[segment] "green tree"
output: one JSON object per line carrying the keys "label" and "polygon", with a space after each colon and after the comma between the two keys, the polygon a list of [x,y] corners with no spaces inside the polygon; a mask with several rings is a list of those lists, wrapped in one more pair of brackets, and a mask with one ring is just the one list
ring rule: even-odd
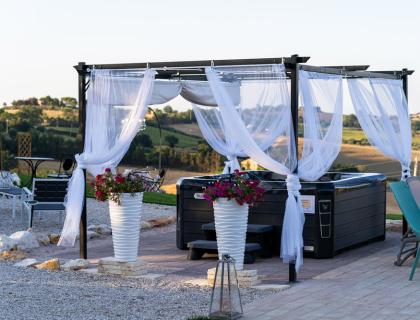
{"label": "green tree", "polygon": [[30,124],[32,126],[41,125],[43,120],[42,115],[42,110],[38,108],[30,106],[24,106],[17,115],[18,117],[18,122],[26,122]]}
{"label": "green tree", "polygon": [[48,95],[49,96],[42,97],[39,99],[41,103],[42,106],[60,106],[60,100],[56,98],[52,98],[52,97]]}
{"label": "green tree", "polygon": [[171,148],[174,148],[177,143],[178,145],[179,140],[176,136],[172,135],[167,135],[166,137],[165,135],[165,140]]}
{"label": "green tree", "polygon": [[60,105],[67,107],[74,108],[77,106],[77,99],[72,97],[62,97],[60,101]]}
{"label": "green tree", "polygon": [[169,105],[168,105],[164,107],[163,110],[165,113],[169,113],[168,114],[173,112],[173,110],[171,106]]}
{"label": "green tree", "polygon": [[141,134],[137,136],[135,140],[135,143],[137,143],[141,146],[145,148],[153,148],[153,143],[149,135],[147,134]]}

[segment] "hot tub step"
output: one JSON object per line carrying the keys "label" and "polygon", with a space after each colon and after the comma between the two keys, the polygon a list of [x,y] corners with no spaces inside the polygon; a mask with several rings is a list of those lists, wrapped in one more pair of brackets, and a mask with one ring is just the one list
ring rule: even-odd
{"label": "hot tub step", "polygon": [[[218,254],[217,245],[217,241],[205,240],[197,240],[188,243],[187,247],[189,248],[188,259],[191,260],[197,260],[201,259],[204,254],[207,253]],[[261,249],[261,245],[257,243],[246,243],[245,250],[244,264],[250,264],[254,263],[256,256],[260,253]]]}
{"label": "hot tub step", "polygon": [[[261,246],[261,250],[259,255],[264,258],[272,258],[272,244],[273,238],[274,226],[270,225],[248,224],[247,229],[247,241],[251,243],[257,243]],[[216,240],[215,224],[213,223],[202,224],[202,230],[205,234],[206,240]]]}

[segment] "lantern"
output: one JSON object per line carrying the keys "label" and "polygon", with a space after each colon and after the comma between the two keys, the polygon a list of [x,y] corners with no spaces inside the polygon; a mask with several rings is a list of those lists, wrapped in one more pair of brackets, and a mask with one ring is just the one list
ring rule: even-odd
{"label": "lantern", "polygon": [[209,317],[212,319],[237,319],[241,317],[243,313],[238,283],[237,275],[235,267],[235,260],[226,254],[223,254],[222,259],[218,261],[214,277],[214,281],[211,299]]}

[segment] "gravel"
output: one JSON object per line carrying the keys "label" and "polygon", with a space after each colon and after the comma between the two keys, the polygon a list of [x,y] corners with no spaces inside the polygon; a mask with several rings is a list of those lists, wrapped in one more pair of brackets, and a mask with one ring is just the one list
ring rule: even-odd
{"label": "gravel", "polygon": [[[26,268],[18,268],[6,263],[0,263],[0,276],[2,284],[0,288],[0,319],[145,319],[173,319],[185,319],[193,315],[205,315],[208,311],[211,292],[210,287],[202,287],[169,280],[165,277],[158,280],[127,278],[112,276],[89,274],[82,272],[51,272]],[[241,289],[242,300],[244,304],[273,293],[273,291],[264,291],[247,288],[249,289]]]}
{"label": "gravel", "polygon": [[[166,273],[163,277],[156,279],[128,278],[98,274],[88,274],[84,272],[52,272],[30,268],[19,268],[3,261],[0,265],[0,319],[145,319],[157,320],[162,319],[186,319],[193,315],[204,315],[208,312],[211,293],[211,287],[186,284],[185,279],[175,275]],[[12,204],[8,201],[0,206],[0,234],[9,235],[14,232],[27,229],[26,214],[23,222],[18,210],[16,220],[13,220],[10,208]],[[57,212],[44,212],[39,218],[37,213],[34,222],[34,232],[60,233],[62,226],[57,216]],[[110,224],[107,205],[88,198],[88,224]],[[176,216],[176,207],[149,204],[143,204],[142,221],[163,217]],[[275,292],[247,288],[241,290],[243,305]],[[152,235],[164,232],[173,232],[175,225],[143,231],[143,234]],[[35,252],[36,258],[46,258],[51,255],[49,247],[44,247]],[[154,267],[149,273],[166,272]]]}
{"label": "gravel", "polygon": [[[12,204],[10,200],[0,204],[0,234],[4,234],[9,235],[17,231],[26,230],[28,227],[28,217],[25,210],[22,216],[19,204],[16,214],[15,220],[13,221],[11,209]],[[64,212],[60,222],[60,215],[58,211],[41,211],[34,214],[33,229],[34,232],[61,233],[65,215]],[[110,225],[109,211],[107,203],[99,202],[93,199],[87,199],[88,221],[88,225],[95,224],[105,224]],[[142,213],[142,221],[146,221],[157,218],[175,216],[176,214],[176,207],[144,203]]]}

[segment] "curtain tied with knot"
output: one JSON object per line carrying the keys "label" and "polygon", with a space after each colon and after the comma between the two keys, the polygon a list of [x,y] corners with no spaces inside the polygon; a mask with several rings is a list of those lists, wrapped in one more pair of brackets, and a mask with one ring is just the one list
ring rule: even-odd
{"label": "curtain tied with knot", "polygon": [[227,161],[224,162],[225,166],[223,172],[223,174],[233,173],[236,170],[241,170],[241,169],[237,156],[233,155],[227,155]]}
{"label": "curtain tied with knot", "polygon": [[[217,103],[228,132],[239,145],[243,152],[267,169],[286,176],[286,185],[288,194],[284,215],[281,239],[281,256],[286,263],[295,262],[295,267],[298,272],[303,263],[303,240],[302,235],[305,217],[302,206],[300,192],[301,186],[299,178],[315,180],[322,176],[332,164],[340,150],[342,133],[342,78],[338,75],[329,75],[303,71],[299,71],[300,96],[302,100],[304,124],[304,143],[298,174],[294,174],[297,163],[295,142],[291,118],[290,99],[284,65],[264,65],[266,66],[228,67],[206,67],[206,75]],[[260,117],[264,116],[277,119],[276,137],[271,144],[264,149],[257,143],[258,137],[252,135],[250,128],[246,124],[241,115],[246,111],[254,112],[260,110]],[[237,81],[240,85],[241,100],[235,104],[223,88],[223,81]]]}
{"label": "curtain tied with knot", "polygon": [[134,73],[130,71],[112,70],[95,70],[91,71],[91,84],[87,92],[87,106],[85,140],[83,153],[76,155],[77,166],[68,185],[68,191],[66,199],[66,217],[58,246],[73,246],[79,231],[80,220],[85,196],[85,180],[83,169],[85,169],[94,176],[104,172],[105,168],[115,169],[127,151],[131,142],[139,130],[141,122],[145,115],[152,95],[155,71],[149,69]]}

